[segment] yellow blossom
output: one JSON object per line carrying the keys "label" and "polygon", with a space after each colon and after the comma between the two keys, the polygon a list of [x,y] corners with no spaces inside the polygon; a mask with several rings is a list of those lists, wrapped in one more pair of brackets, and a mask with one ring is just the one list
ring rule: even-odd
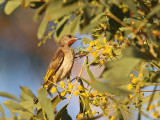
{"label": "yellow blossom", "polygon": [[150,110],[154,109],[154,105],[149,105],[149,110]]}
{"label": "yellow blossom", "polygon": [[94,46],[94,42],[92,40],[90,43],[90,47],[93,47]]}
{"label": "yellow blossom", "polygon": [[54,23],[58,23],[57,19],[56,21],[55,19]]}
{"label": "yellow blossom", "polygon": [[152,30],[152,32],[153,36],[157,36],[158,32],[157,30]]}
{"label": "yellow blossom", "polygon": [[131,25],[134,25],[136,23],[133,21],[132,20]]}
{"label": "yellow blossom", "polygon": [[102,55],[105,56],[106,55],[106,51],[105,48],[102,52]]}
{"label": "yellow blossom", "polygon": [[157,112],[152,112],[152,116],[155,118],[158,118],[158,116]]}
{"label": "yellow blossom", "polygon": [[90,53],[92,51],[92,47],[89,47],[87,48]]}
{"label": "yellow blossom", "polygon": [[88,97],[89,96],[87,92],[85,92],[80,94],[83,96]]}
{"label": "yellow blossom", "polygon": [[104,95],[101,93],[97,94],[101,97]]}
{"label": "yellow blossom", "polygon": [[55,79],[55,75],[54,74],[53,79]]}
{"label": "yellow blossom", "polygon": [[80,92],[81,91],[83,90],[83,87],[80,85],[78,85],[77,88]]}
{"label": "yellow blossom", "polygon": [[65,94],[65,90],[63,93],[62,91],[60,95],[63,96],[61,97],[65,96],[66,92]]}
{"label": "yellow blossom", "polygon": [[92,98],[96,96],[94,93],[90,93],[90,97],[92,97]]}
{"label": "yellow blossom", "polygon": [[134,77],[134,74],[130,74],[130,77]]}
{"label": "yellow blossom", "polygon": [[113,55],[112,50],[113,49],[109,48],[106,50],[106,54],[107,52],[111,57]]}
{"label": "yellow blossom", "polygon": [[79,91],[75,91],[74,94],[76,96],[80,95],[79,94]]}
{"label": "yellow blossom", "polygon": [[97,57],[97,51],[92,52],[92,55],[95,57]]}
{"label": "yellow blossom", "polygon": [[94,93],[96,94],[100,93],[96,90],[94,90]]}
{"label": "yellow blossom", "polygon": [[138,78],[134,77],[131,82],[134,84],[136,84],[138,82]]}
{"label": "yellow blossom", "polygon": [[101,49],[100,45],[97,45],[96,47],[96,51],[97,50]]}
{"label": "yellow blossom", "polygon": [[89,110],[84,113],[86,114],[90,113],[89,112]]}
{"label": "yellow blossom", "polygon": [[114,105],[113,108],[116,109],[116,105]]}
{"label": "yellow blossom", "polygon": [[56,87],[52,87],[51,89],[51,93],[56,93],[57,89]]}
{"label": "yellow blossom", "polygon": [[94,109],[92,113],[93,115],[97,113],[96,112]]}
{"label": "yellow blossom", "polygon": [[103,64],[105,63],[104,60],[100,60],[100,63]]}
{"label": "yellow blossom", "polygon": [[107,102],[106,98],[105,100],[104,98],[101,102],[103,103],[101,104],[106,104]]}
{"label": "yellow blossom", "polygon": [[98,45],[99,43],[99,41],[95,40],[95,45]]}
{"label": "yellow blossom", "polygon": [[118,40],[118,35],[114,35],[114,39]]}
{"label": "yellow blossom", "polygon": [[144,87],[144,83],[142,82],[140,82],[138,83],[140,87]]}
{"label": "yellow blossom", "polygon": [[127,87],[130,91],[131,90],[133,89],[133,85],[132,84],[128,84]]}
{"label": "yellow blossom", "polygon": [[133,97],[130,93],[129,95],[129,99],[132,99]]}
{"label": "yellow blossom", "polygon": [[65,88],[65,84],[64,81],[60,81],[60,84],[61,88]]}
{"label": "yellow blossom", "polygon": [[110,120],[114,120],[114,116],[110,116],[109,119]]}
{"label": "yellow blossom", "polygon": [[48,85],[44,85],[45,90],[47,87],[48,89]]}
{"label": "yellow blossom", "polygon": [[105,95],[109,95],[109,93],[105,93]]}
{"label": "yellow blossom", "polygon": [[107,43],[107,39],[105,37],[103,40],[103,43]]}
{"label": "yellow blossom", "polygon": [[143,77],[143,74],[139,74],[138,78],[139,77]]}
{"label": "yellow blossom", "polygon": [[68,83],[68,89],[72,89],[73,87],[74,86],[70,83]]}
{"label": "yellow blossom", "polygon": [[119,39],[121,41],[123,41],[124,38],[122,37],[124,36],[120,36]]}

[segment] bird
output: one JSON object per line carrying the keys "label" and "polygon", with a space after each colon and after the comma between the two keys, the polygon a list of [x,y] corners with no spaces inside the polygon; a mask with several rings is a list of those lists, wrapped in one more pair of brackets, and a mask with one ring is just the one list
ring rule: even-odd
{"label": "bird", "polygon": [[70,75],[74,62],[75,55],[74,51],[71,47],[72,44],[76,42],[76,41],[80,39],[81,38],[78,38],[72,35],[64,35],[60,40],[58,43],[58,48],[57,50],[53,56],[53,57],[50,63],[46,72],[46,74],[44,78],[44,81],[43,88],[46,88],[49,93],[50,89],[56,84],[62,80],[67,77],[70,77]]}

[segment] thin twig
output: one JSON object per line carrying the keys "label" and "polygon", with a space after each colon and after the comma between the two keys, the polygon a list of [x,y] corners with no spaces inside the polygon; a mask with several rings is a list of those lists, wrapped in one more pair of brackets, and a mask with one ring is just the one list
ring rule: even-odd
{"label": "thin twig", "polygon": [[[76,87],[78,80],[79,79],[77,79],[75,83],[74,84],[73,90],[72,91],[69,97],[69,99],[68,104],[69,104],[73,93]],[[78,78],[80,77],[82,73],[85,63],[86,59],[86,58],[85,56],[82,67],[78,76]]]}

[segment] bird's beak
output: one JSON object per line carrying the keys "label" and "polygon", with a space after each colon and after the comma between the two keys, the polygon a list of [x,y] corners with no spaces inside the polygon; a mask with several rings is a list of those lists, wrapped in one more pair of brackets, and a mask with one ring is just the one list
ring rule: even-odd
{"label": "bird's beak", "polygon": [[70,46],[75,42],[78,40],[82,39],[80,38],[76,38],[76,37],[72,39],[68,42],[69,47]]}

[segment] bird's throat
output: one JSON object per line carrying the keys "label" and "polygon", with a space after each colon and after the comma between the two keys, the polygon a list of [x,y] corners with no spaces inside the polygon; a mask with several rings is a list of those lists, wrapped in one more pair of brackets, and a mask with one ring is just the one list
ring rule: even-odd
{"label": "bird's throat", "polygon": [[70,40],[68,43],[68,46],[70,46],[77,40],[72,39],[74,40]]}

